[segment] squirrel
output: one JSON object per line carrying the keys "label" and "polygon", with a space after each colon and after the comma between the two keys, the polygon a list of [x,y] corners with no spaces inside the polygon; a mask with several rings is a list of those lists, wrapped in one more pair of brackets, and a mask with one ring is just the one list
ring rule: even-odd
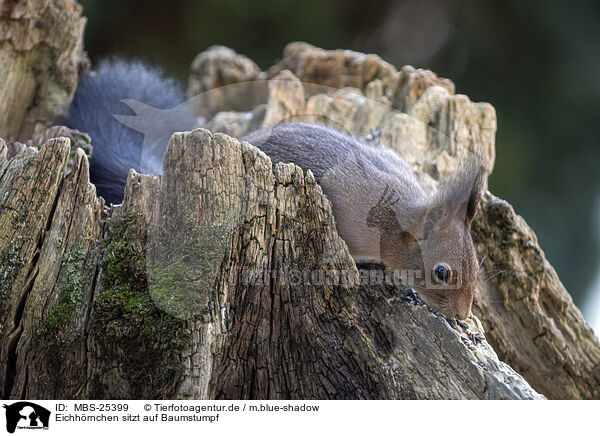
{"label": "squirrel", "polygon": [[441,181],[435,194],[429,196],[420,185],[409,165],[390,149],[366,144],[356,138],[322,125],[290,122],[252,132],[242,139],[258,147],[275,162],[292,162],[306,170],[310,169],[326,196],[331,202],[338,233],[346,243],[355,261],[380,261],[389,269],[400,272],[428,305],[439,310],[448,317],[463,320],[469,317],[479,268],[470,230],[485,184],[485,173],[476,158],[464,165],[454,176]]}
{"label": "squirrel", "polygon": [[[399,271],[408,283],[428,305],[440,311],[447,317],[463,320],[469,317],[479,268],[470,229],[485,182],[485,174],[476,160],[465,165],[453,177],[441,180],[435,194],[429,194],[421,187],[408,163],[390,149],[367,144],[356,138],[323,125],[298,122],[287,122],[252,132],[240,139],[260,148],[273,162],[291,162],[306,170],[311,170],[331,204],[338,233],[346,243],[355,261],[379,261],[389,270]],[[101,63],[97,70],[81,79],[66,121],[66,126],[86,132],[90,135],[93,147],[90,169],[91,180],[96,186],[99,195],[114,204],[121,202],[129,168],[144,170],[141,163],[142,135],[119,122],[112,114],[124,111],[122,99],[136,99],[155,107],[172,107],[182,102],[183,94],[173,81],[165,79],[160,72],[140,64],[114,60]],[[148,168],[152,174],[158,174],[168,139],[173,132],[189,130],[195,127],[196,119],[192,109],[182,104],[169,120],[159,120],[164,126],[164,132],[151,143],[155,164]]]}

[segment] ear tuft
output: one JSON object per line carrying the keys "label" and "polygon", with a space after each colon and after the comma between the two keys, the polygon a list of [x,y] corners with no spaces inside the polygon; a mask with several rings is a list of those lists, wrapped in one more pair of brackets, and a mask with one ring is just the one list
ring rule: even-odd
{"label": "ear tuft", "polygon": [[432,229],[436,227],[442,227],[450,220],[457,218],[463,220],[467,228],[470,228],[472,222],[486,182],[486,173],[483,167],[478,160],[474,160],[463,162],[455,174],[440,181],[437,192],[427,213],[427,217],[426,228]]}
{"label": "ear tuft", "polygon": [[465,220],[465,225],[470,228],[476,212],[476,210],[482,196],[486,177],[483,167],[480,167],[478,172],[473,182],[469,196],[467,204]]}

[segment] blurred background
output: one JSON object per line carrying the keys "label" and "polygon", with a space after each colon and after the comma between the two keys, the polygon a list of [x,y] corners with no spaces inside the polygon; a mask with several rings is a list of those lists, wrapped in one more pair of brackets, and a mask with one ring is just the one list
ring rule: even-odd
{"label": "blurred background", "polygon": [[398,67],[407,64],[431,70],[454,81],[458,93],[467,94],[472,100],[490,102],[496,107],[498,121],[496,166],[490,181],[490,190],[511,203],[537,233],[542,248],[586,318],[600,333],[600,51],[600,3],[595,0],[532,2],[500,0],[477,1],[399,0],[199,0],[131,0],[127,1],[81,0],[88,22],[84,44],[93,62],[113,54],[144,59],[163,67],[166,72],[185,83],[191,62],[196,54],[214,44],[226,45],[254,60],[264,69],[276,62],[288,42],[302,40],[327,49],[344,48],[377,54]]}

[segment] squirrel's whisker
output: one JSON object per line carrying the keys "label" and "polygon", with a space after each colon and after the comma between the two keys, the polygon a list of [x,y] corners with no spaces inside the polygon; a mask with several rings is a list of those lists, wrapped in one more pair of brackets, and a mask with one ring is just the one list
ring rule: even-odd
{"label": "squirrel's whisker", "polygon": [[485,255],[481,260],[479,266],[480,269],[484,261],[487,257],[487,255]]}
{"label": "squirrel's whisker", "polygon": [[493,270],[485,269],[479,272],[479,274],[488,273],[492,273],[503,272],[506,270],[501,270],[497,269]]}
{"label": "squirrel's whisker", "polygon": [[502,272],[506,272],[503,270],[501,270],[497,272],[496,273],[489,277],[485,280],[483,281],[485,282],[489,281],[489,280],[498,275],[504,273]]}

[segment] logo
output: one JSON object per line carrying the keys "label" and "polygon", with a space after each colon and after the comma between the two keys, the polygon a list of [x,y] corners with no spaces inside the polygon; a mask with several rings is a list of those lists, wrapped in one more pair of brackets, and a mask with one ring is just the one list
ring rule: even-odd
{"label": "logo", "polygon": [[6,428],[9,433],[14,433],[16,429],[48,429],[49,421],[51,412],[43,407],[31,402],[22,401],[7,405],[2,405],[6,410]]}

